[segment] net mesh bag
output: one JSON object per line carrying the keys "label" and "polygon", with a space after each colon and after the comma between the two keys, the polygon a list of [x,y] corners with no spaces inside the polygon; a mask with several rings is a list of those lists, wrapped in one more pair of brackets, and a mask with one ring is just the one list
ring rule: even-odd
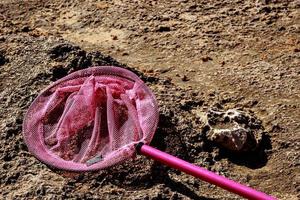
{"label": "net mesh bag", "polygon": [[49,165],[62,169],[74,171],[86,171],[106,168],[130,158],[135,155],[135,145],[140,142],[150,143],[156,129],[158,121],[158,110],[157,103],[154,96],[148,87],[133,73],[125,69],[116,67],[104,66],[106,67],[93,67],[75,72],[57,81],[41,92],[31,105],[26,113],[23,125],[23,135],[30,152],[31,152],[40,160]]}

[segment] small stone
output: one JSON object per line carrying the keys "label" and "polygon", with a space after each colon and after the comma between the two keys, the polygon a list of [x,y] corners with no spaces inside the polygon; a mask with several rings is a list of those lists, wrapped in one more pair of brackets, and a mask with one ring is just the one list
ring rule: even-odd
{"label": "small stone", "polygon": [[116,35],[112,35],[112,40],[118,40],[118,37]]}
{"label": "small stone", "polygon": [[181,80],[185,82],[190,80],[188,78],[186,75],[183,75],[181,79]]}
{"label": "small stone", "polygon": [[110,6],[106,3],[100,2],[95,4],[96,8],[101,9],[105,9],[109,7]]}
{"label": "small stone", "polygon": [[4,42],[6,39],[4,36],[0,36],[0,42]]}
{"label": "small stone", "polygon": [[282,130],[282,127],[278,124],[277,123],[273,125],[271,129],[271,132],[278,132]]}
{"label": "small stone", "polygon": [[159,28],[158,26],[157,32],[167,32],[171,31],[171,28],[167,26],[160,26]]}
{"label": "small stone", "polygon": [[213,60],[211,57],[207,56],[201,58],[203,62],[207,62]]}
{"label": "small stone", "polygon": [[170,68],[166,68],[162,69],[155,69],[155,72],[160,73],[166,73],[170,71],[172,69]]}
{"label": "small stone", "polygon": [[296,53],[300,52],[300,48],[295,48],[294,51]]}
{"label": "small stone", "polygon": [[2,52],[0,52],[0,66],[4,65],[8,60],[8,58],[7,60]]}
{"label": "small stone", "polygon": [[209,110],[206,116],[207,120],[207,124],[205,127],[209,126],[209,129],[206,131],[207,139],[217,144],[226,149],[236,152],[248,152],[253,151],[257,149],[259,145],[264,131],[262,126],[261,121],[243,111],[235,109],[230,109],[226,111],[218,110]]}
{"label": "small stone", "polygon": [[31,30],[29,26],[23,26],[21,29],[22,32],[29,32]]}
{"label": "small stone", "polygon": [[148,73],[154,73],[154,70],[153,69],[149,69],[144,72]]}
{"label": "small stone", "polygon": [[86,162],[87,166],[89,166],[99,162],[103,160],[103,156],[101,155],[96,155],[96,156],[87,161]]}

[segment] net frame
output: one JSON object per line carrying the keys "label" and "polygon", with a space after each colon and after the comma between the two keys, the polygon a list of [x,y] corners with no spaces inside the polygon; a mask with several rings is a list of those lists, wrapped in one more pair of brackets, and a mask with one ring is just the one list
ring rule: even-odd
{"label": "net frame", "polygon": [[[29,151],[39,160],[48,165],[59,169],[71,171],[91,171],[103,169],[124,161],[135,156],[136,148],[135,150],[135,145],[141,142],[149,144],[152,139],[157,127],[159,118],[158,105],[154,95],[152,92],[137,75],[130,71],[123,68],[111,66],[96,66],[74,72],[61,79],[58,80],[50,85],[39,93],[35,100],[33,101],[25,115],[23,126],[22,134]],[[139,138],[139,140],[131,142],[130,144],[123,146],[117,150],[114,151],[111,158],[110,155],[106,155],[105,162],[101,160],[88,166],[86,163],[78,163],[71,161],[67,161],[50,151],[44,141],[44,128],[42,123],[37,121],[36,123],[32,124],[30,119],[35,111],[36,113],[35,107],[40,103],[42,97],[48,93],[55,90],[68,81],[80,78],[86,79],[91,76],[112,76],[118,78],[122,78],[132,82],[147,93],[151,99],[153,114],[152,120],[146,123],[150,124],[149,132],[143,134],[143,138]]]}

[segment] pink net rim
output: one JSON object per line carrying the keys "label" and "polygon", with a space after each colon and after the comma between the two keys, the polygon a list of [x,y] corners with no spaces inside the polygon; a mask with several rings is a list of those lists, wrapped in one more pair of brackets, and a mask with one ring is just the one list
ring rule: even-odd
{"label": "pink net rim", "polygon": [[[25,115],[22,132],[24,140],[27,145],[28,149],[37,159],[50,166],[63,170],[79,172],[100,170],[117,164],[135,156],[136,148],[135,150],[135,145],[141,142],[148,144],[150,143],[153,137],[157,127],[159,118],[158,105],[154,95],[152,92],[137,75],[130,71],[126,69],[118,67],[112,66],[96,66],[74,72],[61,79],[58,80],[50,85],[39,93],[39,94],[30,106]],[[81,77],[88,77],[92,75],[97,76],[105,75],[109,75],[124,78],[130,80],[134,82],[138,82],[143,88],[151,97],[154,108],[157,112],[155,112],[155,119],[152,123],[151,131],[147,135],[147,140],[141,140],[132,142],[131,144],[115,152],[114,158],[114,162],[109,162],[87,166],[80,163],[75,163],[71,161],[64,160],[58,156],[48,157],[46,158],[41,155],[40,151],[47,151],[47,149],[43,143],[43,138],[44,136],[40,134],[36,135],[28,133],[28,115],[34,108],[40,97],[51,89],[66,81]],[[105,159],[110,160],[109,155]],[[39,127],[42,125],[35,125]],[[34,140],[35,142],[31,141]]]}

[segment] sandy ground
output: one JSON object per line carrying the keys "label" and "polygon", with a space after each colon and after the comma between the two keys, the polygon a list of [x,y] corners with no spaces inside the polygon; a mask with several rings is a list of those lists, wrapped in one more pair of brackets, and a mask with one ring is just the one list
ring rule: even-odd
{"label": "sandy ground", "polygon": [[[127,0],[101,1],[90,0],[82,1],[26,1],[0,0],[0,170],[0,199],[240,199],[239,197],[216,187],[174,170],[140,156],[123,164],[99,172],[76,174],[59,171],[48,167],[33,157],[28,151],[22,137],[22,124],[24,113],[40,90],[52,82],[73,71],[95,65],[113,65],[125,67],[137,73],[156,94],[160,108],[160,123],[156,134],[151,145],[240,182],[246,184],[282,199],[299,199],[300,189],[300,11],[300,2],[296,0],[275,1],[271,0],[242,1],[238,0],[212,1],[131,1]],[[204,128],[203,115],[213,108],[224,110],[235,108],[240,108],[260,119],[264,134],[260,147],[254,152],[238,154],[224,150],[214,143],[207,140]]]}

